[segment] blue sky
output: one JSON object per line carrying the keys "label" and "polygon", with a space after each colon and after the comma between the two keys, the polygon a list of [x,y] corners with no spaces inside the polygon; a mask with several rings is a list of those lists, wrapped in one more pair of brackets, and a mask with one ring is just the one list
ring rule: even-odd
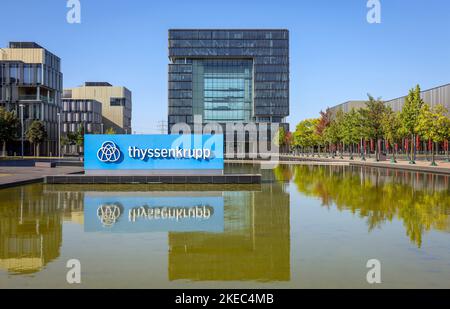
{"label": "blue sky", "polygon": [[66,0],[1,0],[0,47],[6,47],[8,41],[35,41],[62,58],[65,88],[81,85],[85,81],[108,81],[113,84],[127,86],[133,93],[133,130],[139,133],[156,133],[158,121],[167,119],[167,29],[172,28],[286,28],[290,30],[291,89],[291,115],[288,119],[293,129],[298,120],[317,116],[320,110],[351,99],[365,99],[367,93],[389,99],[404,95],[416,83],[426,89],[450,82],[450,0],[382,0],[382,24],[369,24],[366,20],[366,0],[229,0],[225,1],[183,0],[158,1],[154,0],[81,0],[82,9],[81,24],[67,24],[66,19]]}

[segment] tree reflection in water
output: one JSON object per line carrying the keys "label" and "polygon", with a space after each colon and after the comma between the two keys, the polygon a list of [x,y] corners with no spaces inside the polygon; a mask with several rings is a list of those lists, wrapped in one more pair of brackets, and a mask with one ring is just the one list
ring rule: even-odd
{"label": "tree reflection in water", "polygon": [[348,210],[366,219],[370,231],[380,227],[386,222],[396,218],[402,221],[408,236],[412,242],[421,248],[423,234],[433,229],[443,231],[449,231],[450,225],[450,199],[449,176],[396,170],[361,167],[337,166],[315,166],[307,165],[285,166],[281,165],[275,169],[275,175],[278,181],[293,181],[300,192],[307,196],[320,197],[323,206],[329,207],[336,207],[339,211]]}

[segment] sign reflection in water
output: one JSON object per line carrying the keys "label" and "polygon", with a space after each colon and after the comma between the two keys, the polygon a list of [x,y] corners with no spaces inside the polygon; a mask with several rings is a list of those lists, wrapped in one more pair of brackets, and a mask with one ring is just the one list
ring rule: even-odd
{"label": "sign reflection in water", "polygon": [[222,192],[170,192],[166,193],[138,192],[89,192],[85,194],[84,205],[84,232],[142,233],[146,232],[177,231],[197,231],[224,232],[224,203]]}

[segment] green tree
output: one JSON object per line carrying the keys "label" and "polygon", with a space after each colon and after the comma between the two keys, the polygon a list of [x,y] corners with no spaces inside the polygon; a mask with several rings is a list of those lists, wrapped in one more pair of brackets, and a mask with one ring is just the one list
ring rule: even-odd
{"label": "green tree", "polygon": [[365,116],[366,110],[364,109],[358,109],[357,112],[356,119],[355,134],[358,139],[358,141],[360,144],[360,152],[361,160],[364,161],[366,160],[364,149],[364,141],[370,139],[370,134],[368,126],[366,125]]}
{"label": "green tree", "polygon": [[343,153],[345,149],[343,142],[344,134],[344,125],[343,127],[344,121],[344,115],[345,115],[342,109],[339,109],[337,112],[335,117],[333,121],[334,131],[336,135],[338,142],[338,144],[342,144],[342,148],[340,152],[340,158],[343,159]]}
{"label": "green tree", "polygon": [[320,121],[317,119],[307,119],[302,121],[297,125],[296,130],[293,135],[294,144],[296,147],[301,148],[302,152],[306,151],[308,149],[315,146],[317,141],[316,129],[317,123]]}
{"label": "green tree", "polygon": [[15,112],[10,112],[5,109],[0,107],[0,141],[2,144],[2,155],[5,156],[6,154],[6,144],[13,139],[16,134],[19,127],[19,120]]}
{"label": "green tree", "polygon": [[421,136],[426,139],[432,141],[432,161],[431,165],[436,167],[435,156],[435,143],[443,142],[448,136],[448,132],[450,128],[450,118],[448,118],[448,110],[442,105],[438,105],[431,109],[428,104],[424,104],[421,109],[419,114],[417,118],[417,124],[415,130]]}
{"label": "green tree", "polygon": [[78,134],[78,132],[68,132],[65,138],[63,138],[62,143],[62,144],[66,146],[66,145],[70,145],[72,146],[77,144]]}
{"label": "green tree", "polygon": [[354,145],[359,142],[359,119],[359,114],[354,108],[349,112],[344,114],[342,125],[341,135],[344,145],[348,145],[349,150],[350,154],[350,160],[353,160]]}
{"label": "green tree", "polygon": [[82,147],[84,146],[84,131],[83,127],[79,127],[77,131],[75,132],[68,132],[65,138],[63,138],[62,143],[64,145],[66,145]]}
{"label": "green tree", "polygon": [[391,163],[397,163],[396,158],[395,148],[395,144],[400,140],[401,136],[400,131],[401,127],[401,123],[399,113],[395,113],[390,107],[387,107],[382,120],[382,130],[384,135],[384,139],[392,146],[392,154]]}
{"label": "green tree", "polygon": [[334,159],[334,151],[331,149],[333,144],[334,145],[338,144],[340,140],[339,140],[338,123],[334,118],[330,123],[328,127],[326,127],[323,133],[323,138],[325,141],[329,146],[331,153],[332,151],[331,155]]}
{"label": "green tree", "polygon": [[83,127],[79,127],[78,131],[76,135],[76,145],[80,147],[83,147],[84,145],[84,138],[85,132]]}
{"label": "green tree", "polygon": [[40,145],[46,138],[47,136],[47,132],[45,126],[41,121],[35,120],[34,120],[29,127],[26,133],[26,136],[30,143],[34,145],[34,153],[35,157],[40,155],[39,151]]}
{"label": "green tree", "polygon": [[114,128],[110,127],[106,129],[105,134],[108,135],[113,135],[117,134]]}
{"label": "green tree", "polygon": [[378,161],[380,158],[380,150],[378,145],[381,138],[383,138],[382,122],[386,108],[385,104],[380,98],[376,99],[370,95],[368,95],[369,99],[366,103],[366,108],[362,109],[361,112],[362,120],[365,125],[364,131],[367,138],[372,139],[376,142],[376,160]]}
{"label": "green tree", "polygon": [[285,131],[284,127],[280,127],[277,132],[274,139],[274,144],[279,147],[281,153],[282,151],[283,153],[283,148],[285,147],[286,143],[286,129]]}
{"label": "green tree", "polygon": [[410,159],[410,164],[415,164],[415,155],[414,157],[415,149],[414,145],[415,143],[415,135],[417,132],[418,118],[422,107],[424,103],[420,95],[421,90],[418,84],[415,89],[411,89],[408,95],[405,100],[405,103],[400,113],[401,127],[401,133],[405,136],[409,136],[411,140]]}

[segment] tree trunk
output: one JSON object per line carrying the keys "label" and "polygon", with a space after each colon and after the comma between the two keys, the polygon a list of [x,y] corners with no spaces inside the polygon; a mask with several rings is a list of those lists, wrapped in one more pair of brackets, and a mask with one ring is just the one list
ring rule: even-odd
{"label": "tree trunk", "polygon": [[413,133],[411,136],[411,142],[410,159],[410,164],[415,164],[414,152],[415,144],[414,146],[415,141],[415,137]]}
{"label": "tree trunk", "polygon": [[377,138],[375,145],[375,161],[378,162],[379,160],[379,154],[378,156],[379,148],[378,150],[379,146],[379,141]]}
{"label": "tree trunk", "polygon": [[446,143],[445,143],[447,147],[445,150],[445,152],[447,156],[447,162],[450,162],[450,158],[448,148],[449,148],[449,144],[447,143],[449,143],[448,139]]}
{"label": "tree trunk", "polygon": [[2,148],[2,156],[5,157],[7,156],[6,151],[6,143],[4,140]]}
{"label": "tree trunk", "polygon": [[431,165],[433,166],[437,166],[436,162],[435,161],[435,144],[436,143],[432,142],[432,155],[431,153],[432,159],[431,158],[432,162]]}
{"label": "tree trunk", "polygon": [[396,157],[397,157],[397,153],[395,152],[397,152],[397,148],[396,143],[394,143],[394,147],[393,152],[394,163],[395,163],[397,162]]}

